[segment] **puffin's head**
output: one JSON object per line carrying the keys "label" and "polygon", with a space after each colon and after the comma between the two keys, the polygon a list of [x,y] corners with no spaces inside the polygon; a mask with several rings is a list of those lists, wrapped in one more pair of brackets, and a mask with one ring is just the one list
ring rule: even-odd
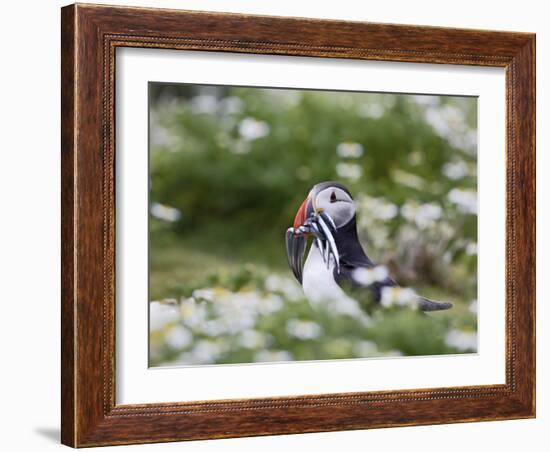
{"label": "puffin's head", "polygon": [[355,217],[355,206],[349,190],[341,184],[336,182],[322,182],[313,187],[299,208],[294,220],[293,226],[286,231],[286,248],[289,265],[298,281],[302,283],[302,272],[304,264],[304,257],[309,236],[313,235],[322,254],[324,260],[328,267],[332,256],[339,272],[339,255],[335,240],[334,233],[340,228],[348,224]]}
{"label": "puffin's head", "polygon": [[338,229],[347,224],[355,216],[356,210],[351,194],[345,186],[337,182],[328,181],[316,184],[311,190],[299,209],[296,215],[293,226],[295,229],[302,225],[313,212],[318,213],[325,212],[333,220],[336,227]]}

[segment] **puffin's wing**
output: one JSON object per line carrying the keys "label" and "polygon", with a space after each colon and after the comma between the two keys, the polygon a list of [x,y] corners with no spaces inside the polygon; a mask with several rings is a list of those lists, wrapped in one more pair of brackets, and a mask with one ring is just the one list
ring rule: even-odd
{"label": "puffin's wing", "polygon": [[334,270],[334,277],[336,282],[342,289],[346,288],[357,294],[358,292],[369,291],[371,297],[376,303],[380,303],[382,289],[385,287],[396,287],[397,283],[392,278],[388,277],[381,281],[377,281],[367,286],[360,283],[354,278],[353,273],[358,269],[365,268],[369,269],[375,267],[370,260],[363,262],[351,262],[347,261],[341,263],[340,273]]}
{"label": "puffin's wing", "polygon": [[[376,303],[380,303],[383,287],[398,287],[398,284],[392,278],[387,277],[381,281],[377,281],[367,286],[360,284],[353,276],[353,272],[360,268],[371,268],[374,266],[370,260],[367,262],[362,262],[358,264],[347,262],[342,263],[340,272],[334,271],[334,277],[339,286],[343,288],[348,288],[356,294],[368,290],[371,297]],[[419,309],[423,312],[445,310],[452,308],[452,303],[436,301],[419,296],[417,301]]]}
{"label": "puffin's wing", "polygon": [[434,311],[445,310],[449,309],[453,306],[452,303],[446,302],[433,301],[423,297],[419,297],[418,303],[420,310],[425,312],[430,311]]}

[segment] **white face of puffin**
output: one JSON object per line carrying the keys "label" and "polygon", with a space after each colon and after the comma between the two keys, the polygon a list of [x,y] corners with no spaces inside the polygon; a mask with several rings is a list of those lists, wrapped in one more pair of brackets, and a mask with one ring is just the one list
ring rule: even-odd
{"label": "white face of puffin", "polygon": [[343,190],[337,187],[329,187],[319,192],[313,201],[313,204],[315,211],[323,211],[329,215],[334,221],[336,228],[343,226],[351,220],[355,214],[356,210],[355,205],[351,197]]}

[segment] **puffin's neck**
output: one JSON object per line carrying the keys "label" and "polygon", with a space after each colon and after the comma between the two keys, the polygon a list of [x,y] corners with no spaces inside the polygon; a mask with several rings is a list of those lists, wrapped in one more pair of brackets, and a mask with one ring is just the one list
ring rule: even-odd
{"label": "puffin's neck", "polygon": [[356,262],[363,262],[368,265],[368,264],[373,265],[364,250],[359,240],[357,231],[356,216],[354,216],[350,221],[343,226],[337,229],[336,233],[333,235],[342,261],[351,263]]}

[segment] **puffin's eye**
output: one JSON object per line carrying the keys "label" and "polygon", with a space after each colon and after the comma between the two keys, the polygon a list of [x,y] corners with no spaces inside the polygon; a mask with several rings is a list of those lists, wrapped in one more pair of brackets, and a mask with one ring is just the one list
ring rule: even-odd
{"label": "puffin's eye", "polygon": [[336,195],[334,191],[331,194],[330,198],[330,202],[333,203],[337,201]]}

